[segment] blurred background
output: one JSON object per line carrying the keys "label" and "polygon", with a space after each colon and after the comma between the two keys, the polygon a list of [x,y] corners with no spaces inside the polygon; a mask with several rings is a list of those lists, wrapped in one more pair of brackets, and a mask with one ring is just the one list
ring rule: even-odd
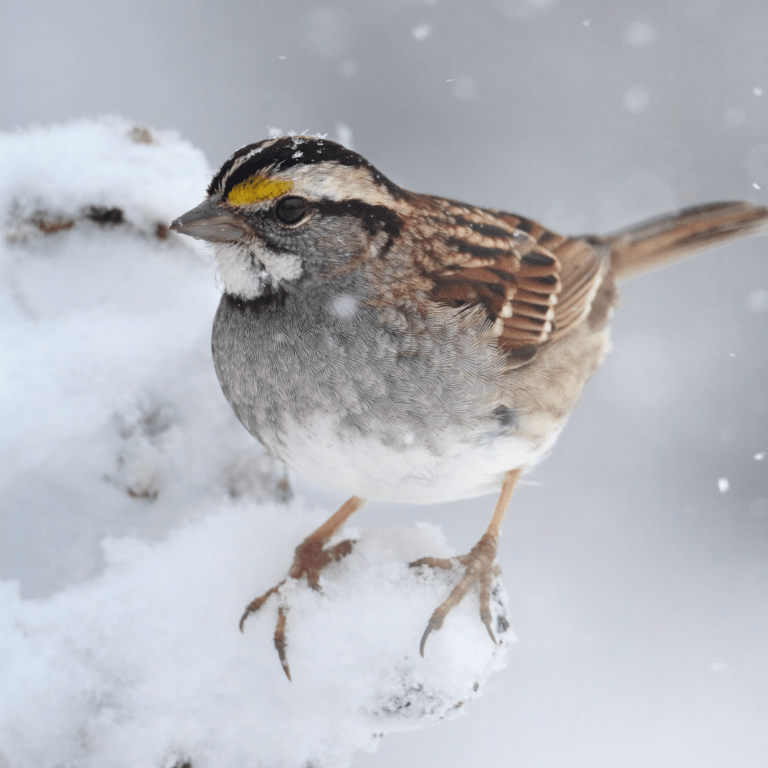
{"label": "blurred background", "polygon": [[[236,1],[100,0],[0,2],[0,130],[115,112],[156,128],[173,128],[204,150],[214,168],[240,146],[266,137],[269,127],[322,133],[351,145],[394,181],[409,188],[518,212],[566,233],[607,231],[679,206],[728,198],[768,202],[768,7],[763,0],[474,0]],[[508,666],[459,720],[421,732],[388,738],[374,755],[358,755],[359,768],[402,766],[558,768],[565,766],[765,766],[768,741],[768,240],[750,240],[715,251],[625,286],[614,326],[614,353],[591,385],[551,458],[515,493],[499,552],[518,640]],[[421,508],[374,504],[354,522],[360,527],[404,525],[423,518],[440,524],[458,551],[468,551],[488,524],[493,498]],[[342,499],[295,479],[297,490],[330,506]]]}

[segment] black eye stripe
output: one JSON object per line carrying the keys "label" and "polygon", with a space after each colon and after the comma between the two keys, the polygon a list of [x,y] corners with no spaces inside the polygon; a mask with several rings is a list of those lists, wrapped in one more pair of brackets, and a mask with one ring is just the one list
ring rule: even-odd
{"label": "black eye stripe", "polygon": [[323,217],[332,216],[340,217],[349,216],[359,219],[369,234],[373,236],[383,231],[392,239],[398,237],[403,227],[403,223],[399,215],[391,208],[384,206],[370,204],[357,199],[342,201],[332,201],[324,200],[313,205]]}

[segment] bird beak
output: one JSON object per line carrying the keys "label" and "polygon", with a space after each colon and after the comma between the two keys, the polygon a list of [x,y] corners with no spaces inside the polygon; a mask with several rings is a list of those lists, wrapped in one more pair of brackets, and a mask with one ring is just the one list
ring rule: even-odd
{"label": "bird beak", "polygon": [[170,229],[179,233],[210,242],[235,242],[241,240],[248,230],[245,223],[235,218],[229,210],[219,207],[221,195],[214,195],[172,222]]}

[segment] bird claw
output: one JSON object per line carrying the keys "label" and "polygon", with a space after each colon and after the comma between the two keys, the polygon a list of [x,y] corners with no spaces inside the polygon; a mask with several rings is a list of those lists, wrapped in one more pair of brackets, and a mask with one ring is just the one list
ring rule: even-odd
{"label": "bird claw", "polygon": [[257,612],[273,593],[278,592],[281,586],[285,583],[285,579],[278,584],[270,589],[261,596],[254,599],[246,608],[239,622],[240,631],[243,632],[245,622],[250,615],[251,614]]}
{"label": "bird claw", "polygon": [[411,568],[425,565],[432,568],[452,569],[456,562],[465,567],[464,575],[445,601],[437,607],[430,618],[420,643],[420,653],[423,658],[427,638],[434,631],[438,631],[443,625],[445,618],[451,610],[459,604],[474,584],[480,582],[480,617],[492,641],[498,644],[492,629],[492,614],[490,606],[490,600],[492,581],[500,572],[499,566],[494,564],[498,540],[487,532],[468,554],[449,559],[426,557],[410,563]]}
{"label": "bird claw", "polygon": [[278,619],[276,625],[274,636],[274,644],[278,654],[283,670],[290,682],[291,680],[290,669],[287,658],[287,651],[286,626],[288,609],[287,606],[281,605],[278,610]]}
{"label": "bird claw", "polygon": [[[288,578],[298,579],[306,575],[308,585],[316,591],[320,591],[320,575],[323,569],[331,563],[339,561],[351,552],[354,544],[352,540],[345,540],[327,549],[323,547],[324,541],[307,537],[296,549],[293,563],[286,578],[259,597],[255,598],[246,608],[239,622],[241,633],[248,617],[259,610],[273,594],[279,593]],[[287,656],[287,639],[286,628],[289,609],[287,605],[281,604],[278,609],[278,616],[274,636],[274,643],[283,669],[290,682],[291,676]]]}

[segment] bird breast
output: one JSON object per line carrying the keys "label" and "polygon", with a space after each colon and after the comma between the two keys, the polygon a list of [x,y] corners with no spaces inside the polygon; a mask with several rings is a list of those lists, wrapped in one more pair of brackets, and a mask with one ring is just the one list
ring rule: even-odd
{"label": "bird breast", "polygon": [[[249,302],[224,294],[215,318],[212,342],[215,366],[223,391],[241,421],[270,451],[303,476],[348,493],[384,500],[424,503],[475,496],[494,491],[508,469],[533,465],[549,451],[566,420],[569,407],[548,413],[533,412],[528,403],[515,403],[511,375],[499,350],[487,327],[469,315],[447,308],[417,321],[398,312],[371,307],[352,293],[339,292],[301,304],[296,296],[275,293]],[[414,334],[413,322],[423,325]]]}

